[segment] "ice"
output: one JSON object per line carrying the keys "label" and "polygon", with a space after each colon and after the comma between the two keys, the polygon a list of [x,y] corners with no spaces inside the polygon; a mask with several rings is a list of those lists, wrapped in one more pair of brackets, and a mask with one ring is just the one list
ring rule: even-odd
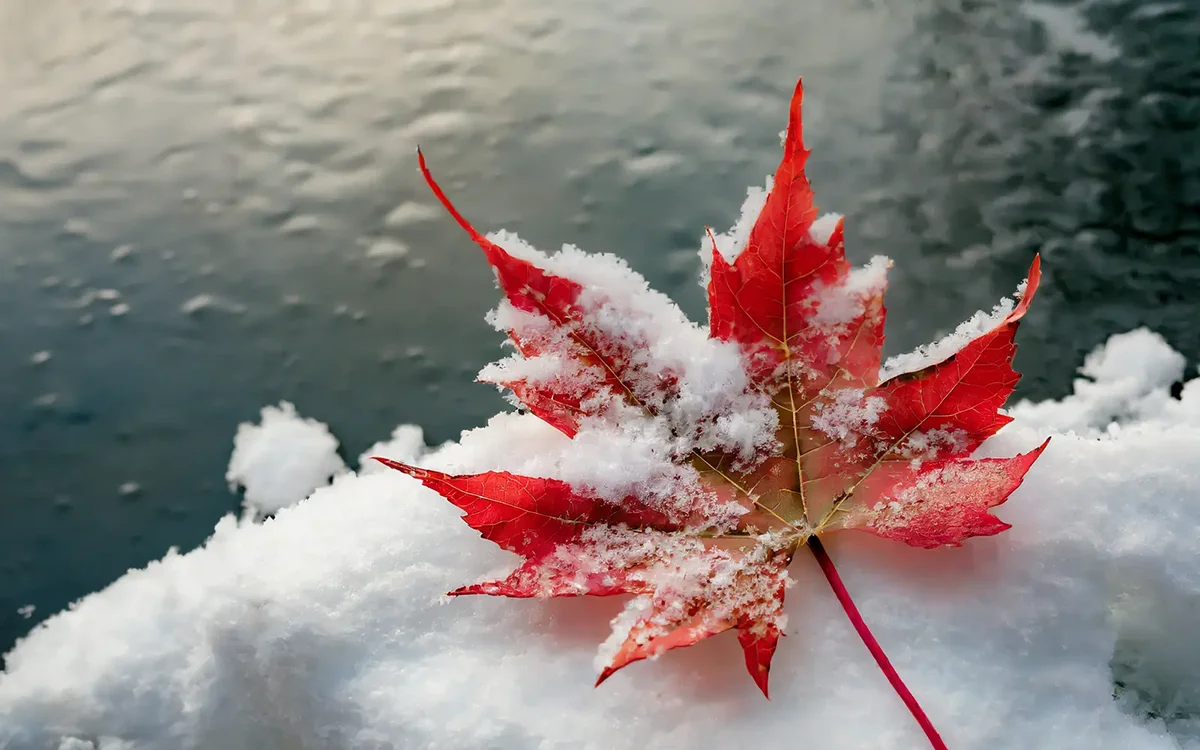
{"label": "ice", "polygon": [[[813,562],[802,555],[792,564],[785,633],[771,672],[771,702],[763,700],[745,673],[736,639],[729,633],[624,670],[595,690],[593,658],[624,603],[616,599],[516,600],[484,597],[444,598],[442,592],[511,568],[513,556],[478,538],[450,504],[398,472],[346,474],[263,523],[227,516],[201,550],[169,554],[47,620],[9,653],[0,681],[0,746],[6,750],[298,750],[306,748],[590,749],[791,746],[839,750],[920,748],[927,743],[849,625]],[[925,551],[846,531],[825,542],[866,620],[954,750],[1196,750],[1200,743],[1200,578],[1200,378],[1190,381],[1175,400],[1168,392],[1183,363],[1153,333],[1138,331],[1113,338],[1088,360],[1074,394],[1060,401],[1016,406],[1015,421],[982,447],[981,455],[1010,455],[1053,440],[1020,489],[997,512],[1013,529],[957,549]],[[372,449],[446,471],[553,469],[572,441],[533,417],[504,413],[433,452],[413,428]],[[262,427],[244,426],[237,451],[248,461],[235,474],[282,505],[303,495],[284,463],[304,468],[335,456],[332,436],[285,407],[265,410]]]}
{"label": "ice", "polygon": [[232,488],[243,487],[246,507],[260,514],[270,514],[304,500],[315,490],[328,484],[331,478],[347,470],[337,451],[338,442],[325,425],[317,421],[299,416],[293,404],[285,401],[277,407],[266,407],[261,410],[261,424],[243,423],[238,428],[226,478]]}

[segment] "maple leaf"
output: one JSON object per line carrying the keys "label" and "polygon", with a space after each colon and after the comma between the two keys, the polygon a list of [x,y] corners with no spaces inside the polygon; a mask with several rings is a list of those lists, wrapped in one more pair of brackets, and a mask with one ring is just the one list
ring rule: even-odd
{"label": "maple leaf", "polygon": [[857,630],[936,748],[944,746],[860,617],[819,539],[849,529],[926,548],[959,545],[969,537],[996,534],[1009,527],[990,511],[1012,494],[1045,446],[1011,458],[970,459],[972,452],[1011,419],[998,411],[1019,379],[1011,366],[1015,333],[1041,277],[1036,257],[1016,304],[1006,300],[980,332],[949,356],[880,382],[886,258],[854,270],[845,258],[842,220],[819,219],[804,168],[808,156],[801,130],[802,84],[796,85],[781,162],[767,191],[750,195],[748,220],[727,236],[710,238],[708,327],[696,326],[624,264],[611,256],[589,256],[570,247],[548,258],[507,233],[484,237],[453,206],[418,153],[420,169],[434,194],[483,251],[506,298],[490,320],[510,335],[517,354],[482,371],[481,378],[507,389],[522,406],[588,450],[625,440],[646,460],[574,481],[501,472],[454,476],[381,458],[463,509],[465,523],[524,561],[504,580],[475,583],[450,593],[531,597],[634,594],[603,651],[598,684],[624,666],[735,628],[753,681],[767,694],[770,663],[785,624],[783,604],[788,565],[801,546],[811,550]]}

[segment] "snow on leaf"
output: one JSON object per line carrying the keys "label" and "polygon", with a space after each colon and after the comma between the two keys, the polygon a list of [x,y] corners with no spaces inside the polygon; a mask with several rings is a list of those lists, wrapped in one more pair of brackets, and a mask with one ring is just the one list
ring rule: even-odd
{"label": "snow on leaf", "polygon": [[[696,326],[618,258],[588,255],[571,247],[547,257],[505,232],[483,237],[452,205],[419,155],[420,170],[436,196],[484,253],[506,298],[490,320],[511,335],[517,353],[480,373],[582,448],[626,439],[651,442],[658,466],[631,496],[597,495],[595,471],[564,471],[564,475],[593,477],[583,485],[498,472],[455,477],[386,461],[463,508],[466,523],[524,560],[506,580],[473,584],[453,592],[528,597],[634,594],[596,660],[602,682],[622,667],[736,628],[749,673],[765,695],[771,659],[786,621],[782,606],[789,562],[800,547],[809,546],[884,672],[898,679],[849,600],[818,537],[842,530],[859,530],[920,547],[953,546],[1009,527],[990,512],[1013,492],[1046,445],[1014,458],[969,459],[972,452],[1010,419],[999,411],[1019,378],[1011,368],[1016,330],[1036,291],[1041,269],[1035,257],[1019,303],[962,329],[973,335],[954,352],[941,345],[920,352],[922,368],[880,382],[887,258],[853,270],[844,255],[844,219],[818,215],[804,167],[809,153],[802,141],[802,84],[793,95],[781,161],[765,192],[751,191],[735,230],[709,240],[708,264],[709,327]],[[917,717],[933,741],[937,736],[924,714]],[[917,716],[910,693],[897,688]]]}

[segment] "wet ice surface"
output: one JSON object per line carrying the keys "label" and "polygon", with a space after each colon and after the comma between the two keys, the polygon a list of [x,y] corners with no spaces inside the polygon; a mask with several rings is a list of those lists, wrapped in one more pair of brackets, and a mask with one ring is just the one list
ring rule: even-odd
{"label": "wet ice surface", "polygon": [[1046,253],[1048,280],[1021,336],[1028,394],[1064,393],[1081,354],[1115,331],[1148,323],[1194,361],[1197,342],[1185,335],[1196,316],[1196,205],[1200,203],[1194,109],[1196,11],[1163,3],[1028,4],[1022,14],[999,2],[951,11],[942,3],[771,2],[747,12],[686,2],[629,2],[616,9],[585,2],[376,0],[368,2],[137,3],[14,0],[0,7],[0,414],[0,515],[0,645],[71,600],[176,545],[190,549],[237,503],[222,481],[231,429],[283,398],[326,418],[351,457],[398,422],[423,425],[432,444],[482,422],[500,406],[494,389],[470,383],[479,367],[496,356],[499,337],[481,320],[496,298],[489,271],[458,231],[432,208],[413,166],[418,141],[445,186],[482,229],[506,227],[549,249],[567,240],[589,250],[617,252],[696,317],[703,311],[695,251],[703,226],[730,227],[748,186],[773,170],[793,77],[804,74],[810,167],[822,209],[845,213],[851,258],[893,256],[890,351],[906,351],[1012,290],[1037,248]]}

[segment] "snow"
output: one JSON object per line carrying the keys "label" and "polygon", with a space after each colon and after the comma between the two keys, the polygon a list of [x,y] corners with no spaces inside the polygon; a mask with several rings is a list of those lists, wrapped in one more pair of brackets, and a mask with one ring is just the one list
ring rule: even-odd
{"label": "snow", "polygon": [[[1173,350],[1161,336],[1142,328],[1128,333],[1112,336],[1106,343],[1087,356],[1079,372],[1085,377],[1075,380],[1075,394],[1062,400],[1039,403],[1022,402],[1013,407],[1012,414],[1027,422],[1086,434],[1106,429],[1113,423],[1131,420],[1148,421],[1160,419],[1171,420],[1183,408],[1180,401],[1170,398],[1169,387],[1183,378],[1185,365],[1184,357]],[[1200,404],[1200,399],[1189,398],[1186,402]],[[1188,387],[1200,388],[1199,381]],[[1195,419],[1200,413],[1193,413]]]}
{"label": "snow", "polygon": [[[637,399],[655,413],[664,435],[670,433],[675,444],[666,447],[677,455],[721,449],[748,459],[773,442],[778,417],[764,395],[750,392],[738,345],[709,338],[708,330],[690,321],[670,298],[650,288],[648,282],[623,260],[610,254],[588,254],[568,244],[551,257],[535,249],[514,234],[500,230],[487,237],[516,257],[532,261],[550,274],[574,280],[583,287],[576,304],[586,312],[587,320],[569,331],[566,326],[551,326],[544,316],[523,312],[504,302],[488,319],[499,330],[516,330],[523,339],[543,342],[538,346],[562,353],[578,346],[565,341],[577,329],[589,340],[611,346],[605,355],[631,353],[626,375]],[[590,364],[591,375],[565,361],[550,357],[538,357],[536,362],[521,363],[510,358],[481,372],[483,381],[526,378],[536,382],[566,379],[577,385],[559,392],[591,393],[601,368]],[[606,410],[607,415],[628,418],[630,412],[618,408]],[[664,381],[677,384],[669,399],[664,399]],[[611,400],[624,403],[624,395],[613,394]],[[548,347],[545,342],[562,339],[558,345]],[[644,419],[639,410],[635,419]]]}
{"label": "snow", "polygon": [[[880,372],[881,382],[901,374],[917,371],[942,361],[959,350],[972,340],[994,328],[1012,313],[1016,305],[1014,300],[1006,297],[1001,299],[990,313],[979,311],[972,317],[958,325],[955,331],[932,343],[920,346],[910,352],[890,357],[883,365]],[[1027,282],[1022,280],[1014,296],[1020,300]]]}
{"label": "snow", "polygon": [[337,452],[338,442],[324,424],[298,415],[293,404],[285,401],[277,407],[268,406],[261,410],[261,424],[244,423],[238,426],[226,479],[232,489],[244,487],[246,507],[260,514],[274,513],[307,497],[315,490],[328,485],[331,478],[347,470]]}
{"label": "snow", "polygon": [[809,229],[809,234],[812,240],[816,243],[823,246],[827,244],[838,224],[845,217],[837,213],[826,213],[814,220]]}
{"label": "snow", "polygon": [[884,398],[876,396],[866,397],[863,389],[844,388],[836,391],[833,400],[820,401],[815,404],[815,412],[811,421],[812,427],[827,436],[848,446],[855,444],[861,436],[869,435],[872,427],[886,410],[888,404]]}
{"label": "snow", "polygon": [[378,442],[370,447],[358,458],[359,474],[391,471],[371,458],[378,456],[404,463],[415,464],[420,462],[423,455],[430,451],[425,442],[423,431],[418,425],[399,425],[388,439]]}
{"label": "snow", "polygon": [[709,275],[708,270],[712,262],[712,246],[714,242],[718,251],[727,263],[733,263],[747,245],[752,228],[765,205],[769,193],[773,184],[773,178],[769,175],[763,187],[752,186],[748,188],[746,197],[741,207],[739,217],[732,228],[726,232],[714,235],[712,239],[705,237],[700,251],[703,267],[702,279],[707,279]]}
{"label": "snow", "polygon": [[[305,748],[585,749],[806,746],[836,749],[924,747],[919,731],[857,638],[811,560],[800,557],[792,564],[785,633],[771,672],[771,702],[764,701],[746,675],[736,637],[726,634],[622,671],[596,690],[593,657],[625,604],[617,598],[534,601],[482,597],[444,598],[443,592],[509,568],[514,557],[479,539],[450,504],[398,472],[345,473],[298,502],[340,468],[333,436],[286,405],[264,409],[261,424],[240,427],[230,475],[278,513],[264,522],[230,516],[220,520],[205,547],[137,569],[42,624],[8,654],[0,682],[0,748],[7,750],[297,750]],[[1114,337],[1088,359],[1074,394],[1059,401],[1017,405],[1014,422],[983,446],[984,455],[1014,455],[1052,436],[1050,447],[999,514],[1013,529],[957,549],[924,551],[848,531],[825,542],[866,619],[952,749],[1196,750],[1200,744],[1200,548],[1200,418],[1200,378],[1169,396],[1183,363],[1156,335],[1143,330]],[[372,450],[446,471],[536,468],[571,441],[529,416],[506,414],[431,452],[417,428],[402,428]]]}
{"label": "snow", "polygon": [[818,327],[829,336],[839,335],[844,326],[863,315],[871,299],[882,295],[887,285],[886,275],[892,264],[891,260],[884,256],[874,256],[865,266],[852,269],[841,282],[822,290],[817,297],[817,310],[809,320],[810,324]]}

